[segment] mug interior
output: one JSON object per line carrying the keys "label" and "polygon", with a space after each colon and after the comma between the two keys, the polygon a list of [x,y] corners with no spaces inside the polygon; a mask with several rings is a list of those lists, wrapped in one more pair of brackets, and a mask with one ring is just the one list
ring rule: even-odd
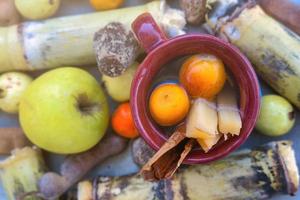
{"label": "mug interior", "polygon": [[137,129],[148,144],[157,151],[164,143],[168,137],[156,123],[154,123],[148,110],[148,93],[151,88],[151,84],[163,66],[173,60],[182,56],[203,53],[212,54],[220,58],[228,69],[232,72],[234,78],[239,88],[240,99],[239,106],[241,112],[242,124],[241,132],[239,136],[231,137],[226,141],[220,140],[208,153],[204,153],[200,148],[194,148],[190,154],[186,158],[184,162],[186,164],[206,163],[223,157],[240,146],[247,138],[250,134],[255,124],[259,110],[259,87],[256,75],[250,63],[244,55],[239,50],[228,43],[221,40],[213,36],[207,35],[183,35],[167,41],[149,53],[139,68],[132,83],[131,94],[131,104],[133,115]]}

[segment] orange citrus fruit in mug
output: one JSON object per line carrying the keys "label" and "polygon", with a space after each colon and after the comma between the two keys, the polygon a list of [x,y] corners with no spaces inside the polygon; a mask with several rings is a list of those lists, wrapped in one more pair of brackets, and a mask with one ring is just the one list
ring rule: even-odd
{"label": "orange citrus fruit in mug", "polygon": [[180,82],[184,87],[187,91],[190,96],[194,98],[203,97],[201,98],[211,99],[215,97],[215,95],[219,93],[223,87],[226,80],[226,74],[224,65],[222,61],[218,58],[212,55],[204,54],[198,54],[200,55],[195,55],[187,59],[183,64],[180,70],[179,78]]}
{"label": "orange citrus fruit in mug", "polygon": [[171,83],[165,83],[155,88],[150,97],[149,105],[150,113],[153,118],[159,125],[164,126],[169,126],[174,125],[178,123],[185,118],[189,110],[190,105],[189,98],[184,88],[177,84]]}

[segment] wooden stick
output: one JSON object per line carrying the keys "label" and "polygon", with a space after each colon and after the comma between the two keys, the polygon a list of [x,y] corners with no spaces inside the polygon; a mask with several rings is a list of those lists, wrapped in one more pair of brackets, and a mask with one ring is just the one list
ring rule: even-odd
{"label": "wooden stick", "polygon": [[[246,150],[235,153],[225,159],[206,165],[196,165],[180,170],[173,179],[156,182],[149,182],[145,181],[139,176],[132,176],[115,178],[101,177],[95,179],[94,182],[86,182],[78,186],[79,195],[77,200],[84,200],[93,193],[93,199],[120,200],[130,200],[134,199],[145,200],[149,199],[172,200],[186,200],[184,199],[194,200],[203,199],[208,200],[231,199],[243,200],[246,199],[266,199],[277,193],[290,194],[295,194],[299,185],[299,179],[295,156],[290,141],[282,141],[280,142],[273,142],[263,146],[250,150]],[[93,184],[93,191],[90,190]]]}
{"label": "wooden stick", "polygon": [[95,32],[112,22],[120,23],[129,29],[134,19],[141,14],[148,11],[166,31],[181,30],[185,24],[178,25],[178,20],[185,22],[184,16],[181,11],[169,8],[164,2],[155,1],[139,6],[107,11],[103,11],[95,13],[64,17],[57,18],[43,21],[27,22],[18,25],[2,28],[0,28],[0,72],[15,70],[34,70],[66,66],[82,66],[95,64],[96,60],[93,50],[93,37]]}

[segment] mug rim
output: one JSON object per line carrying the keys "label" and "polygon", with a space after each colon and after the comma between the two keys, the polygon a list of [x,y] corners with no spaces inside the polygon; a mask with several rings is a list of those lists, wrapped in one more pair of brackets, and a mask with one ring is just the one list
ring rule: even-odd
{"label": "mug rim", "polygon": [[[231,44],[214,36],[206,34],[186,34],[167,40],[151,51],[140,65],[136,73],[132,82],[131,91],[131,98],[130,102],[133,116],[135,124],[138,130],[143,138],[151,147],[157,151],[167,139],[168,137],[161,132],[162,131],[157,131],[154,127],[153,122],[146,113],[141,112],[141,107],[138,103],[141,97],[141,90],[146,90],[140,87],[143,82],[144,78],[140,75],[147,73],[146,66],[151,60],[156,55],[161,51],[166,48],[170,45],[182,42],[186,44],[188,40],[197,40],[198,42],[206,40],[208,42],[216,44],[221,46],[227,50],[231,50],[230,54],[235,54],[236,57],[238,57],[243,66],[247,69],[246,74],[252,80],[249,85],[254,95],[254,102],[250,102],[254,107],[252,111],[250,111],[250,118],[247,122],[247,126],[245,131],[238,136],[235,136],[237,139],[230,145],[210,157],[202,158],[197,157],[197,155],[188,155],[184,162],[186,164],[194,164],[205,163],[213,161],[226,156],[231,152],[235,150],[244,143],[251,133],[255,125],[255,123],[258,117],[260,104],[259,97],[260,90],[257,77],[255,72],[251,64],[247,58],[243,54],[241,51]],[[145,127],[142,121],[146,121],[150,126],[145,129]],[[157,139],[150,138],[152,134],[158,135]],[[160,69],[164,66],[159,66],[156,68]],[[241,88],[239,82],[237,85]],[[177,55],[172,59],[176,59]],[[147,101],[147,98],[144,99]],[[155,77],[156,73],[153,77]]]}

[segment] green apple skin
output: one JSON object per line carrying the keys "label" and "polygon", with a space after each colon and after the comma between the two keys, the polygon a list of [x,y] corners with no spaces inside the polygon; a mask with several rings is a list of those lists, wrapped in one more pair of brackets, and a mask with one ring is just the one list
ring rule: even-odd
{"label": "green apple skin", "polygon": [[15,5],[17,9],[23,17],[34,20],[45,19],[54,15],[57,11],[60,5],[60,1],[62,0],[15,0]]}
{"label": "green apple skin", "polygon": [[105,86],[108,93],[112,99],[118,102],[122,102],[127,101],[130,99],[130,95],[131,83],[135,74],[136,71],[139,64],[137,63],[135,63],[129,67],[121,76],[115,77],[114,78],[107,76],[103,75],[102,78],[103,81]]}
{"label": "green apple skin", "polygon": [[105,94],[95,79],[90,74],[83,70],[71,67],[65,67],[50,71],[37,78],[32,83],[25,92],[20,104],[19,118],[22,127],[27,137],[36,145],[48,151],[61,154],[67,154],[78,153],[89,149],[99,142],[105,133],[109,120],[109,109]]}
{"label": "green apple skin", "polygon": [[26,74],[18,72],[9,72],[2,74],[0,77],[0,109],[8,113],[14,114],[18,113],[20,100],[23,94],[32,81],[32,78]]}
{"label": "green apple skin", "polygon": [[295,112],[292,105],[285,99],[283,97],[276,95],[267,95],[262,97],[261,104],[261,108],[259,117],[256,124],[256,129],[263,134],[269,136],[279,136],[283,135],[287,133],[291,130],[294,125],[295,121]]}

